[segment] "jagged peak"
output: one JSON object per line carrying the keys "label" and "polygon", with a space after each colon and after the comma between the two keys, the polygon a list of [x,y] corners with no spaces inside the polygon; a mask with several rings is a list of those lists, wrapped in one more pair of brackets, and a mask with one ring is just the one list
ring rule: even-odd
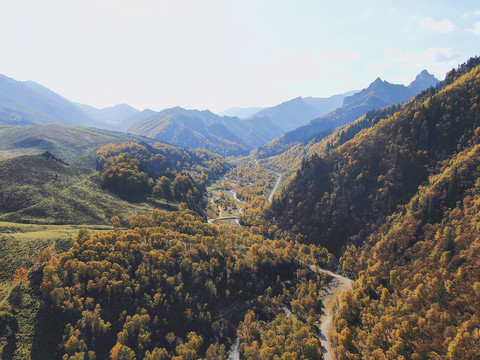
{"label": "jagged peak", "polygon": [[431,74],[426,70],[424,69],[417,75],[414,81],[407,86],[411,89],[414,89],[419,88],[416,90],[427,88],[431,86],[435,86],[439,81],[435,76]]}
{"label": "jagged peak", "polygon": [[383,80],[379,77],[377,77],[377,79],[373,82],[371,83],[367,89],[370,90],[373,88],[377,88],[383,86],[390,85],[394,85],[385,80]]}
{"label": "jagged peak", "polygon": [[425,69],[423,70],[416,76],[415,80],[421,79],[424,78],[434,78],[434,75],[431,74]]}

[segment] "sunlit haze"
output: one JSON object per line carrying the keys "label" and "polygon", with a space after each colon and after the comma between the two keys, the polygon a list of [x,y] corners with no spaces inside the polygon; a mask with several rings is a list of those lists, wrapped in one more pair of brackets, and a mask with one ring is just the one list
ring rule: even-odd
{"label": "sunlit haze", "polygon": [[480,4],[473,1],[289,1],[228,1],[224,0],[188,1],[135,1],[5,0],[0,3],[0,73],[18,80],[33,80],[71,100],[101,108],[121,103],[127,103],[141,110],[145,108],[156,110],[174,106],[221,111],[230,107],[271,106],[298,96],[312,96],[323,97],[365,87],[377,77],[396,83],[410,83],[422,69],[426,69],[440,79],[453,67],[480,53]]}

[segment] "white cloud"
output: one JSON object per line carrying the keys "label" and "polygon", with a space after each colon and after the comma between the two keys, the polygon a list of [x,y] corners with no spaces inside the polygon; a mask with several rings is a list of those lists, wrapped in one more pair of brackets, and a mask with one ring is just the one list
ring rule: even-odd
{"label": "white cloud", "polygon": [[469,13],[464,14],[462,17],[465,18],[472,16],[480,16],[480,10],[476,10],[476,11]]}
{"label": "white cloud", "polygon": [[422,28],[430,30],[437,31],[442,33],[446,33],[454,30],[455,27],[451,21],[447,19],[444,19],[440,21],[436,21],[434,20],[430,17],[425,17],[425,18],[421,20],[421,24]]}
{"label": "white cloud", "polygon": [[474,27],[470,29],[467,29],[467,31],[469,31],[475,34],[480,36],[480,22],[476,22],[474,25]]}

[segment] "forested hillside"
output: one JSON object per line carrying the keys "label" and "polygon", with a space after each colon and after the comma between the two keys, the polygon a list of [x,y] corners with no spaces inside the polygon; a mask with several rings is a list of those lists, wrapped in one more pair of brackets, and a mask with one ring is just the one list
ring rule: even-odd
{"label": "forested hillside", "polygon": [[380,121],[372,127],[363,130],[351,140],[334,149],[326,149],[324,153],[304,161],[296,176],[272,207],[272,211],[268,216],[279,222],[279,226],[304,236],[304,242],[318,242],[337,254],[348,241],[360,245],[367,234],[402,204],[406,204],[417,189],[437,167],[437,162],[446,158],[477,141],[475,130],[479,120],[478,104],[479,78],[477,65],[479,61],[476,57],[457,70],[449,73],[442,89],[437,92],[430,90],[423,93],[404,109]]}
{"label": "forested hillside", "polygon": [[362,247],[350,246],[342,259],[344,271],[358,275],[359,279],[354,286],[355,291],[345,294],[335,324],[336,329],[334,336],[339,359],[363,359],[375,354],[376,358],[401,359],[478,359],[480,355],[480,337],[478,316],[480,309],[480,249],[479,216],[480,196],[480,144],[467,148],[441,164],[438,173],[430,176],[428,183],[421,187],[408,203],[388,218],[385,224],[368,237]]}
{"label": "forested hillside", "polygon": [[196,151],[188,151],[159,143],[154,147],[142,145],[135,143],[125,143],[121,145],[111,145],[100,148],[97,154],[97,166],[101,173],[101,184],[103,188],[109,189],[123,198],[134,200],[144,200],[147,196],[155,198],[186,203],[190,209],[202,212],[205,207],[205,187],[207,182],[218,178],[226,172],[227,165],[221,156],[201,150]]}
{"label": "forested hillside", "polygon": [[325,137],[325,133],[321,133],[304,143],[297,144],[281,154],[273,157],[259,160],[262,165],[275,170],[283,174],[284,182],[288,184],[287,180],[292,178],[301,166],[304,159],[320,154],[338,147],[348,141],[352,139],[362,130],[373,126],[386,117],[405,108],[406,103],[402,103],[388,106],[377,110],[372,110],[349,125],[336,130],[331,134]]}

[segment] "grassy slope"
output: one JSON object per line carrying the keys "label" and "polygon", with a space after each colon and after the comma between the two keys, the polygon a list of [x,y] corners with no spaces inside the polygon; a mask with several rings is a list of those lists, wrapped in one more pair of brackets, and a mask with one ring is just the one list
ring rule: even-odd
{"label": "grassy slope", "polygon": [[[134,204],[127,202],[108,192],[101,190],[99,183],[99,175],[95,170],[74,168],[63,164],[54,159],[48,159],[43,155],[27,155],[11,159],[7,159],[0,162],[0,220],[27,222],[84,224],[84,223],[101,224],[109,223],[111,217],[116,215],[125,221],[131,214],[150,214],[154,207],[148,203]],[[156,204],[157,208],[162,204]]]}
{"label": "grassy slope", "polygon": [[0,158],[9,158],[21,155],[28,155],[37,154],[49,151],[66,162],[74,166],[94,168],[95,164],[96,151],[101,147],[113,143],[118,144],[134,140],[138,141],[138,137],[118,132],[104,130],[91,128],[73,127],[51,124],[53,125],[33,126],[0,126]]}

